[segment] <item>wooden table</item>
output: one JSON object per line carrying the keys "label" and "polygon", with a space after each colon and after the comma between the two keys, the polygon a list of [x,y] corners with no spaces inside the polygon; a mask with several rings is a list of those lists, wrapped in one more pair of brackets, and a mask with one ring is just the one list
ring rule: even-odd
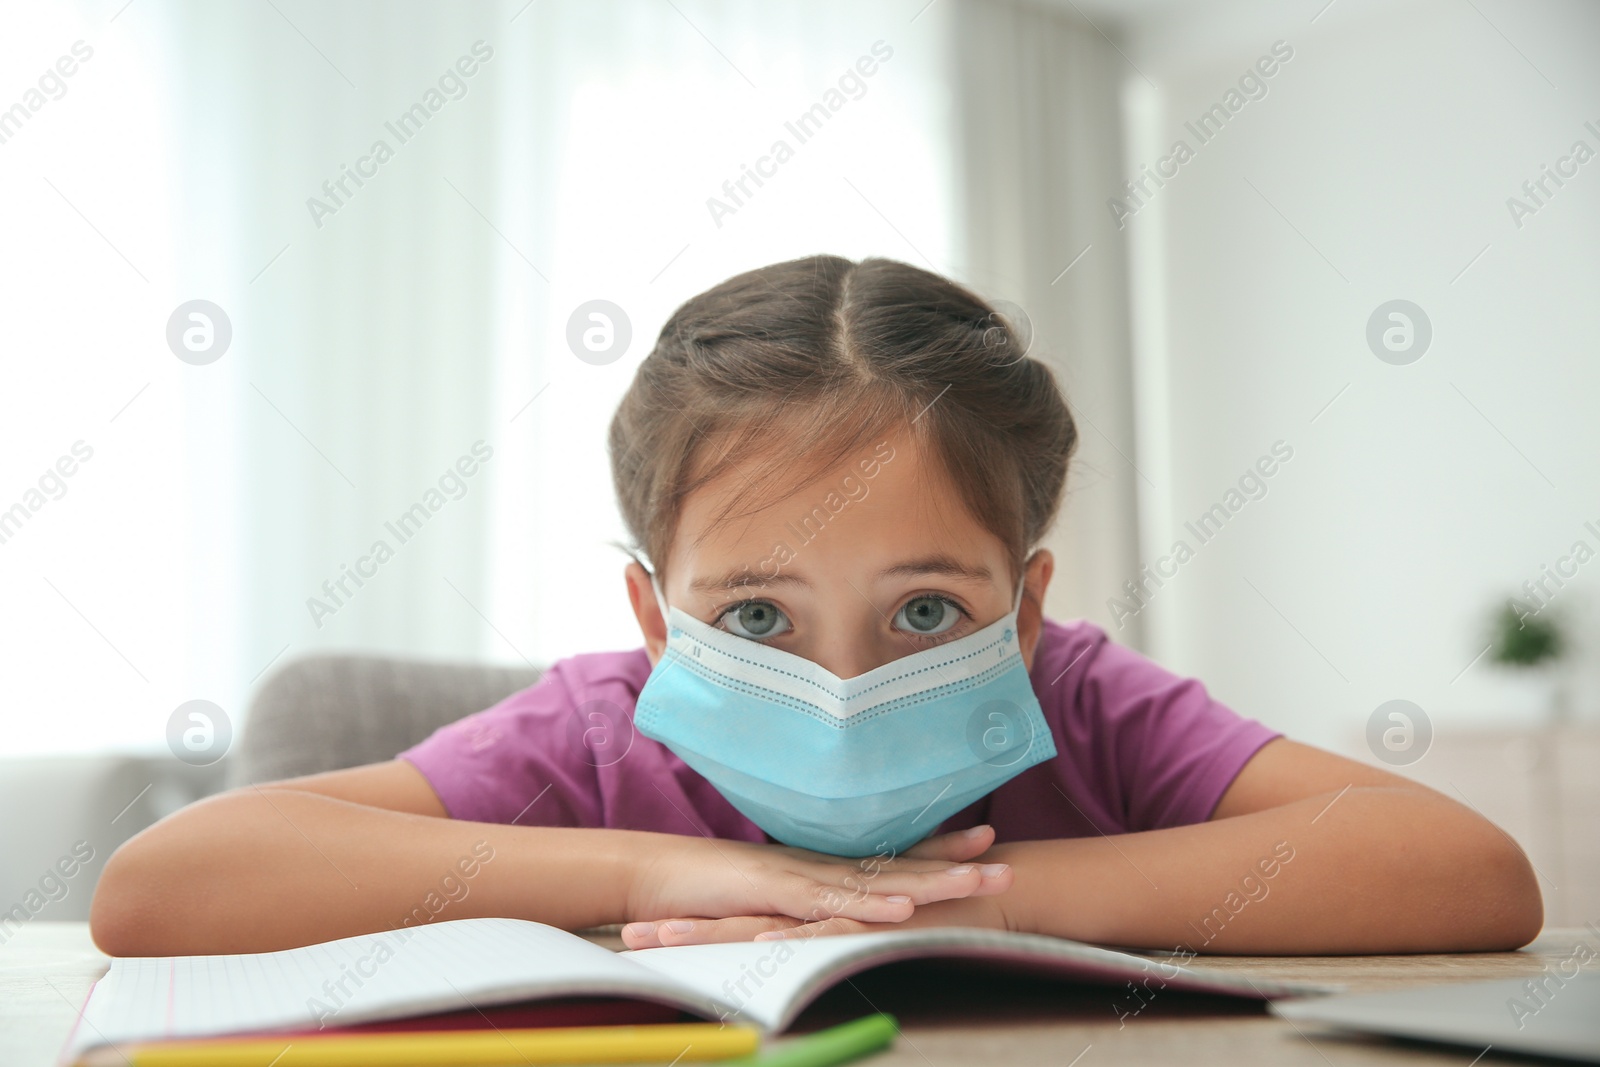
{"label": "wooden table", "polygon": [[[856,977],[828,994],[804,1014],[794,1030],[809,1030],[876,1009],[895,1013],[904,1031],[893,1050],[872,1060],[874,1067],[1031,1063],[1088,1067],[1117,1063],[1269,1064],[1320,1067],[1381,1063],[1466,1065],[1471,1057],[1458,1050],[1394,1044],[1304,1028],[1265,1013],[1261,1005],[1159,991],[1139,1013],[1128,991],[1023,979],[910,962]],[[92,946],[85,923],[34,922],[20,929],[0,949],[0,1066],[45,1067],[53,1064],[93,981],[106,971],[107,959]],[[1585,929],[1547,929],[1531,947],[1514,953],[1381,957],[1207,957],[1200,963],[1253,977],[1342,984],[1353,991],[1376,991],[1445,982],[1534,976],[1546,962],[1567,958],[1580,940],[1600,950],[1600,937]],[[622,947],[614,934],[594,933],[592,939],[613,949]],[[1498,1062],[1498,1052],[1489,1052],[1479,1064]]]}

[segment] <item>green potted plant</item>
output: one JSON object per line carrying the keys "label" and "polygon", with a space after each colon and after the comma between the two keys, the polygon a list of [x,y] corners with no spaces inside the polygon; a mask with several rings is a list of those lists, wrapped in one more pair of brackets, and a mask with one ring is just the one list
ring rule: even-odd
{"label": "green potted plant", "polygon": [[1546,605],[1533,612],[1514,598],[1500,604],[1491,616],[1489,657],[1493,663],[1534,683],[1546,693],[1543,700],[1548,718],[1558,721],[1565,717],[1565,707],[1557,668],[1568,645],[1561,618]]}

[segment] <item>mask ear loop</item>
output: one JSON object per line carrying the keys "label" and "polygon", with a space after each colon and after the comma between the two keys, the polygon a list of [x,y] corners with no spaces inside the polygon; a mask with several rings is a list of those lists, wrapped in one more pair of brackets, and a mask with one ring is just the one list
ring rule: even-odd
{"label": "mask ear loop", "polygon": [[650,575],[652,589],[663,621],[668,621],[670,610],[661,587],[658,574],[653,570]]}
{"label": "mask ear loop", "polygon": [[1027,562],[1025,561],[1017,586],[1012,609],[1012,614],[1015,615],[1020,611],[1020,607],[1023,600],[1025,591],[1027,574]]}

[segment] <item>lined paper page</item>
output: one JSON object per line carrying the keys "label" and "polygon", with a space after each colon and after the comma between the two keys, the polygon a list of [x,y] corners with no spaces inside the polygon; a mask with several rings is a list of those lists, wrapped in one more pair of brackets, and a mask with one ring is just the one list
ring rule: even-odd
{"label": "lined paper page", "polygon": [[611,995],[658,1001],[714,1017],[717,1007],[669,979],[563,930],[524,920],[485,918],[436,923],[410,930],[384,931],[301,948],[259,954],[115,959],[93,992],[66,1055],[71,1059],[94,1045],[272,1030],[312,1030],[374,1020],[509,1003],[541,996]]}
{"label": "lined paper page", "polygon": [[1220,993],[1251,998],[1326,992],[1328,987],[1263,980],[1162,961],[1153,962],[1130,954],[1055,937],[976,928],[936,927],[757,942],[753,941],[635,950],[621,955],[661,973],[678,985],[723,1003],[721,1018],[734,1023],[754,1023],[769,1031],[782,1031],[817,994],[847,976],[876,965],[904,959],[966,958],[998,962],[1019,973],[1031,972],[1087,982],[1117,985],[1155,975],[1171,988]]}

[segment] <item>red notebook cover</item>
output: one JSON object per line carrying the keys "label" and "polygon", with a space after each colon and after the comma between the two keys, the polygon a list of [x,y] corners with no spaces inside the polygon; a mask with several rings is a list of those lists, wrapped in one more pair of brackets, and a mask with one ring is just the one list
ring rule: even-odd
{"label": "red notebook cover", "polygon": [[484,1029],[498,1029],[674,1023],[694,1017],[668,1005],[611,998],[567,998],[491,1007],[480,1010],[469,1008],[456,1011],[328,1028],[320,1031],[300,1031],[306,1033],[373,1033]]}

